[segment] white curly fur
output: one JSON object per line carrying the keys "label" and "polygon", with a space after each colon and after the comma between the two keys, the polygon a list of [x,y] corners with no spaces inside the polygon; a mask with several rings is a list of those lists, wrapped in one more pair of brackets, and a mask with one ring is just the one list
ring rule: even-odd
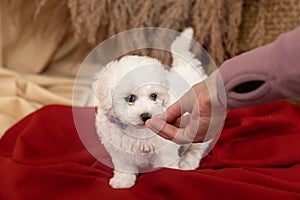
{"label": "white curly fur", "polygon": [[[191,81],[187,85],[181,92],[182,93],[190,87],[196,80],[200,81],[207,77],[204,73],[196,78],[194,69],[189,61],[201,63],[195,59],[193,55],[189,50],[193,32],[192,29],[188,29],[173,42],[172,49],[174,54],[173,68],[168,72],[157,59],[144,56],[126,56],[117,61],[113,61],[106,66],[100,74],[95,91],[95,95],[99,101],[98,112],[96,118],[96,122],[97,132],[102,142],[112,159],[114,170],[114,175],[110,180],[110,185],[114,188],[128,188],[134,185],[136,180],[136,175],[144,168],[150,167],[154,168],[167,167],[187,170],[197,168],[205,150],[209,144],[195,144],[191,145],[180,160],[178,155],[179,145],[170,141],[164,139],[145,127],[145,123],[141,117],[142,113],[147,113],[153,116],[163,112],[177,98],[171,95],[170,88],[179,86],[174,85],[168,77],[172,77],[172,74],[176,73]],[[135,102],[127,102],[125,98],[132,94],[135,95]],[[155,100],[150,98],[151,94],[157,94]],[[177,56],[182,54],[186,61]]]}

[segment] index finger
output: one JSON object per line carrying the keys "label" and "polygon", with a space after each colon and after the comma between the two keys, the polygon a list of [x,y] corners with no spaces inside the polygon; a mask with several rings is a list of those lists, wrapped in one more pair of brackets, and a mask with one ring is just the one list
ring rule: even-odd
{"label": "index finger", "polygon": [[[147,122],[146,126],[159,135],[164,138],[170,140],[179,144],[185,144],[193,142],[197,132],[197,128],[191,125],[191,123],[188,124],[187,127],[183,128],[177,128],[177,127],[167,123],[164,121],[160,119],[154,119],[147,121]],[[192,119],[195,120],[197,119]]]}
{"label": "index finger", "polygon": [[167,123],[163,120],[159,119],[151,119],[146,122],[146,126],[153,131],[164,138],[169,140],[173,140],[175,137],[179,128],[176,127]]}

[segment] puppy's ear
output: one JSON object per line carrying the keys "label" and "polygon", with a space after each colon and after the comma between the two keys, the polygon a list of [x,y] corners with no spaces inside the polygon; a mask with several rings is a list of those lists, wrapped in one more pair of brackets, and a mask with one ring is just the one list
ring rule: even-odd
{"label": "puppy's ear", "polygon": [[112,99],[113,89],[114,87],[111,80],[111,74],[106,72],[106,70],[103,70],[99,77],[95,88],[95,95],[99,102],[99,104],[100,108],[107,112],[111,110],[112,108]]}

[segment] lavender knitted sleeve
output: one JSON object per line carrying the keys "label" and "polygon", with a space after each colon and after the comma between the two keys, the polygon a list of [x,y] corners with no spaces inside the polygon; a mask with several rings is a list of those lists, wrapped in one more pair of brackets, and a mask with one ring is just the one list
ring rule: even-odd
{"label": "lavender knitted sleeve", "polygon": [[220,72],[224,82],[227,98],[227,104],[229,108],[247,107],[250,106],[280,99],[293,98],[300,98],[300,27],[293,31],[283,34],[274,42],[265,46],[260,47],[230,59],[223,63],[220,69]]}

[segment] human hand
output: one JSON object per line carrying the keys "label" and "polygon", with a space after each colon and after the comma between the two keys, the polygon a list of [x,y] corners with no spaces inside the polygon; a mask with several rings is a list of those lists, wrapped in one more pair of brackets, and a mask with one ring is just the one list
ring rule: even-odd
{"label": "human hand", "polygon": [[[221,84],[216,84],[217,71],[215,72],[205,81],[196,84],[176,102],[168,108],[166,112],[147,121],[146,126],[163,137],[167,139],[181,144],[193,142],[203,142],[208,133],[210,137],[219,132],[223,125],[226,114],[226,109],[224,106],[225,92],[217,86]],[[219,101],[221,96],[223,102]],[[190,114],[183,115],[188,112]]]}

